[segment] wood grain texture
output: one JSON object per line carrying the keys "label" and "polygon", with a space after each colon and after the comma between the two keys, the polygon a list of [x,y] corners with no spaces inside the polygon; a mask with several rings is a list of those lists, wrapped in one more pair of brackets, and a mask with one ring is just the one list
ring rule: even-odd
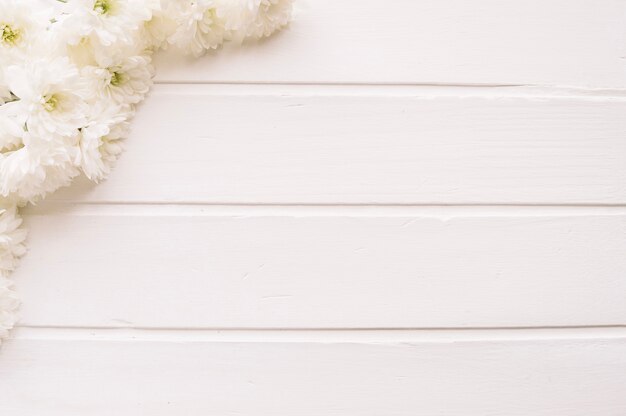
{"label": "wood grain texture", "polygon": [[0,353],[3,363],[0,367],[0,408],[5,415],[84,416],[186,415],[190,416],[221,415],[260,416],[293,415],[412,416],[418,414],[461,416],[505,415],[512,416],[622,416],[626,411],[626,396],[622,393],[626,380],[626,343],[624,338],[574,339],[484,342],[336,343],[265,342],[113,341],[16,339],[8,342]]}
{"label": "wood grain texture", "polygon": [[21,326],[0,351],[0,415],[23,416],[335,416],[622,416],[626,414],[626,277],[626,3],[622,0],[573,1],[569,0],[393,0],[297,0],[300,12],[289,29],[268,40],[239,48],[228,47],[195,62],[168,52],[156,58],[158,84],[137,115],[126,151],[109,180],[96,187],[83,182],[26,211],[30,251],[14,276],[23,302]]}
{"label": "wood grain texture", "polygon": [[339,203],[548,204],[626,204],[626,99],[617,97],[496,95],[478,91],[358,89],[354,90],[293,88],[282,90],[196,86],[158,86],[135,120],[127,148],[110,180],[97,186],[84,182],[55,195],[51,199],[110,202],[309,203],[335,204]]}
{"label": "wood grain texture", "polygon": [[26,223],[30,229],[29,254],[15,274],[18,291],[24,299],[22,325],[42,326],[254,328],[506,327],[515,326],[626,325],[626,279],[626,214],[521,214],[406,214],[392,215],[380,212],[361,216],[330,214],[326,216],[252,213],[213,214],[204,207],[130,207],[67,209],[63,212],[26,215]]}
{"label": "wood grain texture", "polygon": [[395,0],[391,2],[371,0],[298,0],[299,13],[289,29],[266,41],[243,48],[228,48],[199,60],[182,58],[167,53],[157,58],[158,81],[181,82],[260,82],[330,83],[394,83],[570,85],[600,87],[626,87],[626,16],[623,0],[572,1],[568,0],[534,0],[518,1],[484,0],[469,2],[465,0]]}

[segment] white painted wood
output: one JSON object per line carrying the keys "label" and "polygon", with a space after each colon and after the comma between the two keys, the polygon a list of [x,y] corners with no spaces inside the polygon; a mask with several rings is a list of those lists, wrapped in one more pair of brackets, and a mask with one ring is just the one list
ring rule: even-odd
{"label": "white painted wood", "polygon": [[95,188],[83,182],[26,213],[30,252],[14,276],[24,303],[22,325],[0,351],[0,416],[168,415],[203,416],[379,416],[440,415],[453,416],[623,416],[626,412],[626,302],[626,41],[626,3],[622,0],[573,1],[569,0],[393,0],[297,0],[300,12],[290,29],[256,45],[226,49],[194,62],[169,53],[156,58],[158,84],[136,117],[127,150],[109,180]]}
{"label": "white painted wood", "polygon": [[461,89],[329,88],[318,91],[304,86],[281,89],[199,86],[158,86],[137,115],[127,149],[110,179],[97,187],[87,182],[51,197],[58,200],[141,202],[182,201],[220,203],[397,203],[492,204],[626,203],[626,99],[618,97],[532,93]]}
{"label": "white painted wood", "polygon": [[626,411],[626,396],[622,393],[626,380],[626,342],[625,338],[512,340],[374,342],[214,342],[198,340],[131,340],[124,340],[16,339],[8,342],[0,353],[0,408],[3,414],[26,416],[89,416],[182,415],[192,416],[221,415],[260,416],[295,415],[412,416],[418,414],[460,416],[504,415],[513,416],[622,416]]}
{"label": "white painted wood", "polygon": [[575,210],[570,214],[529,209],[509,214],[497,207],[483,213],[436,208],[430,213],[411,212],[410,207],[397,213],[372,207],[373,212],[339,213],[331,206],[318,213],[286,207],[277,213],[249,210],[215,212],[208,207],[121,206],[67,208],[26,215],[30,252],[14,275],[19,293],[24,299],[22,324],[36,326],[97,326],[235,328],[324,328],[564,326],[626,324],[626,255],[626,216],[622,210]]}
{"label": "white painted wood", "polygon": [[301,10],[289,29],[261,43],[245,48],[229,48],[201,59],[181,59],[167,54],[157,57],[158,80],[193,82],[287,82],[310,83],[404,83],[572,85],[602,87],[626,87],[626,7],[622,0],[573,1],[569,0],[475,0],[395,0],[391,2],[374,0],[297,0]]}

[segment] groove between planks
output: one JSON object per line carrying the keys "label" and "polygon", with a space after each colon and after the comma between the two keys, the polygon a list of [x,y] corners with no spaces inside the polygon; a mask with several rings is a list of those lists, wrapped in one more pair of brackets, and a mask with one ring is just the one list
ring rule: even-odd
{"label": "groove between planks", "polygon": [[387,343],[410,342],[428,343],[449,342],[517,341],[534,340],[621,339],[626,339],[626,326],[539,327],[517,328],[416,328],[412,329],[390,328],[356,329],[347,328],[339,329],[237,329],[133,328],[59,327],[43,326],[20,326],[12,333],[12,339],[26,340],[109,341],[231,342],[277,342],[348,343]]}
{"label": "groove between planks", "polygon": [[23,215],[37,215],[60,214],[82,216],[111,216],[155,216],[184,215],[207,216],[261,216],[318,217],[322,216],[379,217],[411,216],[443,218],[459,217],[508,216],[561,216],[626,215],[626,205],[621,204],[569,205],[530,205],[458,204],[441,205],[387,204],[221,204],[185,202],[95,202],[51,201],[24,209]]}
{"label": "groove between planks", "polygon": [[219,95],[223,96],[238,95],[256,96],[261,95],[326,96],[370,96],[393,97],[453,97],[460,98],[469,97],[548,99],[562,98],[588,100],[626,100],[626,88],[591,88],[561,85],[508,85],[436,84],[352,83],[300,83],[278,82],[273,83],[243,82],[161,82],[157,80],[151,94],[159,95],[178,94]]}

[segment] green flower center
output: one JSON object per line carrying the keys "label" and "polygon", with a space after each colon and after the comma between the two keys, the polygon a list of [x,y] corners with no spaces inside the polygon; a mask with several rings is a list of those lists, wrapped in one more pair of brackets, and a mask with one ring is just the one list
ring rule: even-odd
{"label": "green flower center", "polygon": [[55,95],[49,95],[42,98],[42,104],[45,110],[49,112],[50,112],[56,109],[59,103],[59,98]]}
{"label": "green flower center", "polygon": [[126,78],[123,73],[119,72],[111,71],[111,75],[110,84],[114,86],[118,86],[122,84],[126,81]]}
{"label": "green flower center", "polygon": [[109,12],[111,8],[111,2],[108,0],[96,0],[94,4],[93,9],[96,13],[101,14],[105,14]]}
{"label": "green flower center", "polygon": [[19,30],[13,28],[7,24],[0,23],[0,31],[1,35],[0,38],[2,42],[11,45],[15,45],[19,40],[21,34]]}

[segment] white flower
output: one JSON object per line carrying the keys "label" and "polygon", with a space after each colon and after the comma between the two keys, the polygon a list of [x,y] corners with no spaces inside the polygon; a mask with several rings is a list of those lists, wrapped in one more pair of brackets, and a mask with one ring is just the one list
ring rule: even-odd
{"label": "white flower", "polygon": [[16,206],[0,198],[0,276],[6,277],[17,265],[17,260],[26,251],[23,245],[26,235],[25,230],[19,228],[22,222],[18,215]]}
{"label": "white flower", "polygon": [[129,121],[138,103],[145,98],[152,84],[153,71],[150,53],[155,49],[172,45],[196,56],[220,46],[224,40],[240,40],[246,37],[261,38],[287,24],[291,11],[291,0],[0,0],[0,340],[14,324],[19,303],[6,276],[16,267],[18,258],[24,253],[25,232],[21,229],[16,207],[37,201],[60,187],[68,185],[81,172],[94,182],[105,178],[122,149],[122,139],[127,136]]}
{"label": "white flower", "polygon": [[53,192],[59,188],[70,184],[72,179],[80,173],[73,162],[78,159],[76,144],[78,140],[78,131],[74,137],[66,137],[58,136],[42,138],[35,136],[28,132],[24,132],[21,138],[21,144],[13,150],[0,153],[0,196],[13,199],[21,204],[26,202],[39,200],[47,194]]}
{"label": "white flower", "polygon": [[154,75],[154,71],[149,55],[137,55],[133,56],[128,56],[113,63],[106,67],[87,66],[82,69],[82,75],[95,84],[91,87],[98,97],[104,97],[109,98],[119,104],[136,104],[143,100],[152,85],[152,79]]}
{"label": "white flower", "polygon": [[197,57],[202,55],[207,49],[215,49],[220,46],[223,42],[227,33],[224,20],[220,17],[221,13],[218,9],[219,3],[215,0],[184,0],[173,2],[168,10],[176,23],[176,28],[173,34],[166,39],[168,43],[174,45],[180,49]]}
{"label": "white flower", "polygon": [[12,283],[7,277],[17,266],[18,260],[25,252],[24,241],[26,237],[26,233],[24,229],[20,228],[21,220],[17,214],[17,210],[15,205],[11,205],[4,201],[0,197],[0,341],[7,336],[7,331],[13,327],[17,319],[17,312],[20,303],[12,288]]}
{"label": "white flower", "polygon": [[78,139],[78,130],[70,137],[48,134],[44,137],[36,136],[25,130],[23,126],[17,120],[12,111],[16,103],[10,103],[0,108],[0,199],[9,198],[16,202],[23,203],[37,200],[61,187],[69,184],[72,178],[78,174],[78,170],[73,166],[73,162],[77,157],[77,150],[75,144]]}
{"label": "white flower", "polygon": [[145,23],[140,37],[147,40],[147,47],[153,50],[156,50],[167,47],[167,38],[169,37],[175,32],[177,23],[172,15],[172,8],[171,1],[167,0],[162,0],[157,7],[153,7],[152,19]]}
{"label": "white flower", "polygon": [[90,37],[84,36],[79,39],[76,43],[64,43],[65,49],[65,53],[73,64],[80,68],[91,65],[97,65],[97,56],[100,57],[100,49],[104,49],[99,45],[95,45]]}
{"label": "white flower", "polygon": [[43,136],[50,134],[56,134],[68,136],[73,135],[78,128],[82,127],[85,117],[84,86],[80,79],[78,70],[67,58],[40,59],[26,62],[20,65],[12,65],[4,70],[5,80],[9,90],[20,100],[4,105],[15,105],[20,113],[28,131]]}
{"label": "white flower", "polygon": [[6,103],[7,102],[12,100],[12,96],[8,87],[4,82],[3,78],[4,78],[3,72],[4,71],[0,70],[0,106]]}
{"label": "white flower", "polygon": [[132,113],[128,107],[124,108],[104,100],[93,107],[91,116],[86,127],[82,129],[79,141],[80,157],[78,164],[84,173],[90,180],[99,181],[107,176],[113,163],[122,150],[119,141],[126,136],[128,123]]}
{"label": "white flower", "polygon": [[23,60],[26,53],[45,38],[45,31],[55,13],[55,9],[47,2],[43,2],[36,0],[29,1],[9,0],[0,0],[0,61],[6,64]]}
{"label": "white flower", "polygon": [[8,107],[0,109],[0,154],[15,150],[22,146],[22,139],[24,131],[23,129],[17,121],[15,116],[13,116],[7,111]]}
{"label": "white flower", "polygon": [[7,86],[0,84],[0,105],[2,105],[7,102],[11,100],[11,94]]}
{"label": "white flower", "polygon": [[292,8],[292,0],[216,0],[218,3],[218,15],[224,22],[228,40],[232,40],[239,43],[246,38],[253,38],[257,39],[271,35],[272,33],[288,24],[291,18]]}
{"label": "white flower", "polygon": [[[12,281],[0,274],[0,345],[2,340],[8,336],[8,331],[13,328],[17,320],[17,316],[20,302],[13,288]],[[0,257],[4,256],[2,247],[0,247]],[[10,258],[11,254],[6,254],[5,257]],[[5,250],[8,253],[8,250]]]}
{"label": "white flower", "polygon": [[144,22],[150,20],[152,14],[151,3],[141,0],[71,0],[68,4],[65,17],[61,21],[61,27],[65,32],[68,43],[75,44],[81,41],[83,37],[91,37],[102,46],[110,46],[118,42],[128,44],[133,43],[136,32],[140,29]]}
{"label": "white flower", "polygon": [[255,38],[260,38],[269,36],[277,30],[287,25],[291,19],[292,7],[292,0],[255,0],[256,12],[256,17],[251,23],[247,31],[247,36]]}

